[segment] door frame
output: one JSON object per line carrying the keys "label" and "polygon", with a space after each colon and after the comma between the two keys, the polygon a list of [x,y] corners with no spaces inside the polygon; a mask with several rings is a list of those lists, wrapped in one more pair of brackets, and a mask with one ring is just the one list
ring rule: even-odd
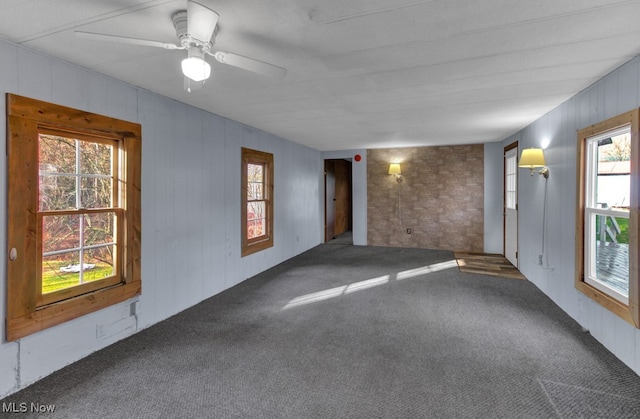
{"label": "door frame", "polygon": [[[506,258],[506,244],[507,230],[506,232],[507,225],[506,221],[507,216],[506,199],[506,153],[516,148],[516,162],[519,158],[519,141],[516,141],[504,147],[503,152],[503,186],[502,191],[503,201],[502,205],[503,209],[503,246],[502,253]],[[519,265],[519,248],[518,244],[519,226],[519,211],[518,204],[519,186],[516,186],[516,238],[515,242],[516,246],[516,255],[517,265]],[[518,173],[516,169],[516,185],[518,185]],[[515,266],[517,270],[520,266]]]}
{"label": "door frame", "polygon": [[[330,201],[328,197],[329,190],[328,189],[328,181],[329,173],[330,171],[333,178],[333,184],[332,189],[335,196],[335,172],[333,169],[332,164],[334,159],[325,159],[324,162],[324,227],[324,235],[323,233],[325,243],[333,239],[334,234],[334,229],[333,225],[330,231],[329,226],[329,205]],[[335,207],[332,212],[333,216],[331,222],[335,224]]]}
{"label": "door frame", "polygon": [[[328,237],[328,219],[327,217],[329,201],[327,195],[327,177],[328,167],[332,162],[341,161],[345,161],[349,164],[350,170],[347,176],[349,185],[348,204],[349,207],[347,225],[348,223],[348,230],[353,231],[353,162],[351,158],[345,158],[336,158],[324,159],[324,235],[324,242],[332,241],[334,237]],[[335,170],[334,172],[334,182],[335,180]],[[334,193],[335,191],[335,183],[334,185]]]}

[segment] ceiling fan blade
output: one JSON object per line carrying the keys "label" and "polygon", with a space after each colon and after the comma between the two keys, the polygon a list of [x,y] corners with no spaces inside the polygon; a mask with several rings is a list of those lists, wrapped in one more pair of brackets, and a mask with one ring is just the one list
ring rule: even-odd
{"label": "ceiling fan blade", "polygon": [[187,33],[193,38],[206,43],[210,41],[215,29],[219,16],[216,12],[200,4],[193,1],[188,1],[187,6]]}
{"label": "ceiling fan blade", "polygon": [[180,45],[178,45],[157,41],[134,38],[112,35],[103,34],[79,31],[75,31],[75,35],[79,37],[92,40],[112,42],[146,46],[168,49],[185,49]]}
{"label": "ceiling fan blade", "polygon": [[228,52],[219,51],[214,53],[210,53],[218,62],[229,65],[277,79],[282,79],[285,75],[287,71],[286,69],[281,67],[257,60]]}

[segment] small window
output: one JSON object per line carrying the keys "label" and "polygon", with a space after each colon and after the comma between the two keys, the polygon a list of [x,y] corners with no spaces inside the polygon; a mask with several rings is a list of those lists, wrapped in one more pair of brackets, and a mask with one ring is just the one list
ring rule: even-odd
{"label": "small window", "polygon": [[9,216],[8,246],[10,250],[7,280],[7,340],[13,340],[127,299],[140,293],[140,125],[8,94],[9,172],[8,202]]}
{"label": "small window", "polygon": [[273,154],[242,148],[242,257],[273,246]]}
{"label": "small window", "polygon": [[637,266],[638,250],[637,225],[638,206],[637,185],[637,155],[638,111],[633,111],[579,131],[578,157],[578,211],[577,222],[576,287],[590,297],[637,326],[638,322],[638,272],[631,266]]}

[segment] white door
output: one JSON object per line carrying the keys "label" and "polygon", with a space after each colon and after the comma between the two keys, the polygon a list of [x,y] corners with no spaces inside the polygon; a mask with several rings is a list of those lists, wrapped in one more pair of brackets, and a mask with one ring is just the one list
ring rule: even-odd
{"label": "white door", "polygon": [[505,229],[504,234],[504,254],[508,261],[517,268],[518,264],[517,239],[518,235],[517,208],[517,163],[518,147],[508,149],[505,153],[504,212],[505,221],[504,222]]}

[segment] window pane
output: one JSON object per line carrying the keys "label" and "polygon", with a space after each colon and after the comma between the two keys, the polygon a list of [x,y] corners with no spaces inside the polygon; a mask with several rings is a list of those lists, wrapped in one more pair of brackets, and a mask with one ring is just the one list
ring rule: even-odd
{"label": "window pane", "polygon": [[85,269],[83,273],[83,282],[89,282],[113,276],[115,275],[114,268],[114,258],[115,246],[107,246],[98,248],[85,250],[84,253]]}
{"label": "window pane", "polygon": [[79,141],[80,147],[80,172],[83,174],[94,174],[111,175],[112,171],[112,152],[113,146],[99,143],[84,141]]}
{"label": "window pane", "polygon": [[250,239],[262,236],[267,233],[266,228],[266,218],[265,209],[266,203],[263,201],[256,202],[251,202],[247,204],[247,238]]}
{"label": "window pane", "polygon": [[612,208],[625,210],[629,210],[630,184],[630,138],[629,134],[623,134],[606,139],[593,142],[591,147],[595,147],[595,162],[596,166],[594,171],[595,179],[594,191],[595,195],[594,200],[597,208]]}
{"label": "window pane", "polygon": [[44,253],[55,251],[78,248],[80,245],[79,240],[79,215],[58,215],[54,216],[43,216],[42,221],[42,244]]}
{"label": "window pane", "polygon": [[40,211],[68,210],[76,208],[76,176],[57,176],[41,175],[39,182],[39,207]]}
{"label": "window pane", "polygon": [[112,178],[93,178],[81,177],[81,208],[112,208],[112,198],[113,194],[112,185]]}
{"label": "window pane", "polygon": [[[598,174],[596,178],[596,203],[598,208],[610,208],[629,211],[630,180],[629,162],[598,162]],[[621,170],[625,173],[608,174],[607,172],[618,170],[615,166],[621,165],[626,166]]]}
{"label": "window pane", "polygon": [[629,240],[628,223],[629,219],[625,217],[613,217],[597,214],[593,216],[591,235],[591,243],[595,243],[595,264],[590,264],[595,267],[595,272],[590,272],[590,277],[613,289],[624,296],[628,298],[629,278]]}
{"label": "window pane", "polygon": [[507,209],[516,209],[517,191],[517,149],[512,149],[507,152],[505,156],[505,204]]}
{"label": "window pane", "polygon": [[76,173],[76,140],[57,136],[47,135],[40,134],[39,137],[39,168],[41,172],[74,174],[72,173]]}
{"label": "window pane", "polygon": [[252,231],[250,235],[249,233],[249,239],[258,237],[263,236],[266,234],[265,223],[265,219],[263,218],[252,221]]}
{"label": "window pane", "polygon": [[90,246],[98,244],[105,244],[114,242],[115,213],[102,213],[100,214],[85,214],[84,229],[84,246]]}
{"label": "window pane", "polygon": [[258,219],[265,218],[265,201],[258,201],[256,202],[251,202],[247,204],[247,221]]}
{"label": "window pane", "polygon": [[249,183],[256,182],[261,183],[264,179],[264,165],[248,164],[247,167],[247,179]]}
{"label": "window pane", "polygon": [[247,221],[247,239],[252,239],[258,236],[258,234],[256,232],[256,224],[255,220],[251,220],[253,221]]}
{"label": "window pane", "polygon": [[251,239],[263,236],[266,234],[266,221],[263,217],[263,219],[259,219],[248,221],[247,232],[247,239]]}
{"label": "window pane", "polygon": [[249,182],[248,187],[248,197],[247,195],[248,200],[259,200],[264,199],[263,192],[263,183],[261,183]]}
{"label": "window pane", "polygon": [[80,285],[79,262],[79,252],[71,252],[58,255],[43,257],[42,264],[42,292],[43,294]]}

